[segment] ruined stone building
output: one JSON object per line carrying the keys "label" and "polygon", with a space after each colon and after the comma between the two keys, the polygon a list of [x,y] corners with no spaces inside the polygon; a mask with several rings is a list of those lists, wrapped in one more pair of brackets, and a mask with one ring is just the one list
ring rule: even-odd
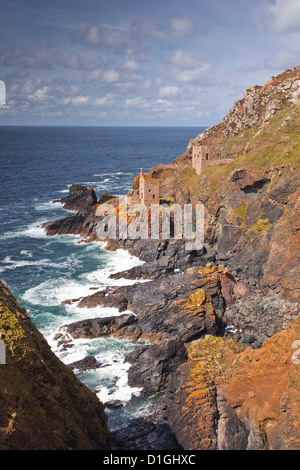
{"label": "ruined stone building", "polygon": [[193,168],[195,168],[197,174],[200,175],[203,170],[210,164],[211,158],[211,151],[209,146],[197,145],[199,146],[195,145],[192,148],[192,164]]}
{"label": "ruined stone building", "polygon": [[235,159],[231,158],[215,158],[214,152],[212,150],[210,146],[200,145],[193,145],[192,150],[192,167],[195,169],[197,174],[200,175],[208,166],[217,164],[218,165],[223,165],[231,162]]}
{"label": "ruined stone building", "polygon": [[159,188],[160,190],[159,180],[151,177],[147,174],[144,174],[142,169],[139,178],[139,188],[129,192],[127,198],[129,204],[134,204],[138,203],[143,204],[147,206],[151,204],[159,204],[160,199],[159,198]]}
{"label": "ruined stone building", "polygon": [[159,204],[159,181],[156,179],[152,178],[147,175],[144,175],[142,169],[141,171],[139,183],[139,190],[140,200],[142,204],[146,205],[155,204]]}

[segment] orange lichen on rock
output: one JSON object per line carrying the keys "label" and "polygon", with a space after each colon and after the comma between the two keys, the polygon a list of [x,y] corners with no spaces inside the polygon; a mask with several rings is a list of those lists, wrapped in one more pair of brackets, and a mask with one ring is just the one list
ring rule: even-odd
{"label": "orange lichen on rock", "polygon": [[198,289],[195,293],[191,294],[187,299],[178,300],[177,303],[188,315],[210,315],[214,317],[214,307],[213,307],[211,295],[206,292],[202,289]]}
{"label": "orange lichen on rock", "polygon": [[[300,339],[300,316],[295,321],[265,342],[260,349],[244,349],[237,341],[207,335],[204,339],[192,343],[188,350],[188,361],[177,369],[177,375],[172,384],[171,396],[166,391],[166,397],[170,399],[168,417],[180,445],[187,449],[222,449],[225,441],[227,448],[256,450],[271,449],[275,450],[300,449],[300,348],[295,349]],[[171,398],[175,396],[177,401]]]}

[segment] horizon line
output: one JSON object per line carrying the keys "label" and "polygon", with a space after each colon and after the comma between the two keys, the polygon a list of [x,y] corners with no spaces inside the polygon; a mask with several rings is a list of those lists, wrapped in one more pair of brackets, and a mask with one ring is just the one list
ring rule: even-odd
{"label": "horizon line", "polygon": [[9,127],[79,127],[86,128],[90,127],[109,128],[131,128],[135,127],[144,128],[155,128],[159,127],[172,128],[190,128],[192,127],[207,128],[210,126],[204,125],[188,125],[184,126],[176,125],[81,125],[61,124],[63,125],[57,124],[4,124],[0,124],[0,128]]}

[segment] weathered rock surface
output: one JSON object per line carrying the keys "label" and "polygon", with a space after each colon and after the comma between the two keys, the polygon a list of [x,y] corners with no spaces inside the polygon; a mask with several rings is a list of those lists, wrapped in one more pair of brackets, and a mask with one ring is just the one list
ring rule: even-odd
{"label": "weathered rock surface", "polygon": [[132,364],[128,371],[128,382],[130,386],[138,387],[142,387],[142,395],[151,395],[165,388],[169,380],[171,373],[175,371],[177,367],[187,360],[187,352],[183,341],[178,338],[174,338],[157,344],[143,346],[135,350],[130,354],[125,357],[125,361]]}
{"label": "weathered rock surface", "polygon": [[93,450],[110,449],[111,438],[103,406],[96,396],[84,385],[77,379],[72,370],[61,362],[52,352],[46,341],[32,323],[24,309],[18,304],[5,283],[0,280],[0,329],[6,348],[6,364],[0,366],[0,399],[1,403],[0,424],[0,450],[68,450],[72,449]]}
{"label": "weathered rock surface", "polygon": [[65,209],[82,213],[86,212],[87,209],[91,207],[97,203],[97,199],[96,194],[93,188],[87,188],[86,186],[78,184],[72,184],[69,190],[69,195],[61,199],[60,201]]}
{"label": "weathered rock surface", "polygon": [[265,342],[261,349],[254,350],[249,348],[244,350],[235,342],[209,336],[202,340],[193,343],[189,349],[189,360],[178,368],[169,382],[164,399],[165,416],[178,442],[184,449],[201,450],[225,449],[240,450],[293,450],[300,449],[300,401],[299,390],[300,372],[298,356],[295,350],[295,341],[298,341],[300,330],[300,318]]}
{"label": "weathered rock surface", "polygon": [[164,277],[148,282],[113,289],[109,288],[95,293],[82,299],[78,304],[79,307],[94,307],[98,305],[118,307],[122,312],[128,310],[134,313],[114,317],[86,320],[70,324],[61,328],[74,337],[93,337],[110,334],[134,338],[145,338],[155,342],[176,336],[187,342],[200,337],[207,333],[216,334],[220,326],[218,322],[224,312],[226,301],[222,294],[222,284],[227,277],[232,283],[230,274],[220,266],[211,266],[207,267],[191,267],[183,273],[175,274],[166,278]]}
{"label": "weathered rock surface", "polygon": [[68,365],[71,369],[86,370],[98,368],[98,366],[96,358],[93,356],[88,356],[83,359],[72,363]]}
{"label": "weathered rock surface", "polygon": [[223,320],[227,325],[227,330],[224,337],[233,338],[246,347],[256,348],[261,347],[264,341],[272,336],[285,326],[298,317],[300,313],[300,304],[286,301],[283,298],[272,292],[267,295],[261,291],[253,292],[243,299],[226,309]]}
{"label": "weathered rock surface", "polygon": [[163,450],[181,450],[181,448],[178,444],[173,434],[167,421],[151,416],[132,419],[127,426],[113,433],[113,450],[152,450],[156,451]]}

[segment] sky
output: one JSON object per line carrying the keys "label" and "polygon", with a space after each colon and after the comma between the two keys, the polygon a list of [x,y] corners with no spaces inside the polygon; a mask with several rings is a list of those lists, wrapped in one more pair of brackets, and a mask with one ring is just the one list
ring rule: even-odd
{"label": "sky", "polygon": [[[268,78],[300,63],[300,0],[81,0],[0,0],[0,79],[5,85],[0,86],[0,125],[131,126],[207,126],[219,124],[235,101],[241,99],[245,88],[250,85],[263,85]],[[6,88],[6,103],[3,92]]]}

